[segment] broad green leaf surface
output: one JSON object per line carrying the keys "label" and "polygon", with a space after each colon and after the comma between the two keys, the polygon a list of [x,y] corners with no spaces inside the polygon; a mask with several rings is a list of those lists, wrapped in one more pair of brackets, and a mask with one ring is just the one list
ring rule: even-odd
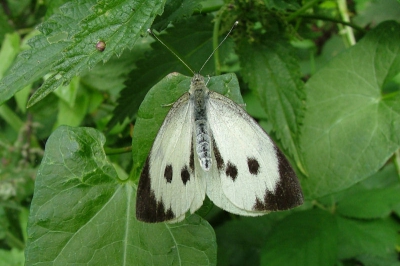
{"label": "broad green leaf surface", "polygon": [[347,217],[351,217],[361,219],[365,219],[380,218],[387,217],[392,211],[400,202],[400,186],[398,183],[391,187],[376,189],[370,189],[362,188],[355,191],[350,190],[346,197],[338,203],[337,212]]}
{"label": "broad green leaf surface", "polygon": [[152,27],[158,31],[163,30],[168,27],[169,23],[173,22],[174,24],[179,21],[190,17],[194,11],[201,11],[201,3],[200,5],[201,0],[167,0],[165,4],[164,11],[162,15],[156,18]]}
{"label": "broad green leaf surface", "polygon": [[363,266],[400,266],[400,263],[398,259],[398,254],[397,252],[393,252],[384,257],[369,255],[371,254],[366,254],[358,256],[355,259],[360,262]]}
{"label": "broad green leaf surface", "polygon": [[318,199],[318,202],[328,208],[334,208],[336,213],[345,217],[359,219],[375,219],[388,217],[393,212],[395,212],[400,205],[400,188],[398,175],[394,166],[393,163],[387,165],[381,170],[373,175],[347,189]]}
{"label": "broad green leaf surface", "polygon": [[384,257],[391,254],[395,253],[396,242],[399,228],[394,222],[388,219],[384,220],[379,219],[375,220],[356,220],[339,217],[338,215],[337,220],[339,231],[338,237],[339,241],[338,250],[338,259],[346,259],[361,255],[368,255]]}
{"label": "broad green leaf surface", "polygon": [[79,77],[74,77],[68,85],[64,86],[61,86],[56,90],[53,92],[70,107],[74,107],[77,96],[80,81]]}
{"label": "broad green leaf surface", "polygon": [[45,154],[36,179],[35,192],[31,207],[28,228],[28,240],[26,250],[26,265],[33,265],[188,265],[216,265],[216,244],[214,232],[208,223],[194,214],[179,224],[149,224],[138,222],[135,218],[135,204],[136,188],[133,183],[118,180],[115,170],[105,156],[103,148],[105,137],[96,130],[88,128],[75,128],[63,126],[58,128],[47,141]]}
{"label": "broad green leaf surface", "polygon": [[1,79],[8,68],[12,63],[15,57],[18,53],[20,48],[20,36],[16,33],[12,33],[10,34],[6,34],[4,40],[1,45],[0,54],[0,79]]}
{"label": "broad green leaf surface", "polygon": [[23,250],[14,249],[10,250],[0,249],[0,265],[15,266],[19,266],[24,265],[24,254]]}
{"label": "broad green leaf surface", "polygon": [[335,265],[337,253],[337,236],[338,228],[334,216],[325,211],[315,209],[306,211],[294,213],[286,217],[275,225],[265,244],[261,257],[261,265],[276,266],[286,265],[307,266],[330,266]]}
{"label": "broad green leaf surface", "polygon": [[[172,105],[178,98],[189,90],[191,78],[177,73],[171,73],[154,86],[148,93],[145,98],[139,109],[133,135],[132,144],[134,166],[133,169],[133,176],[137,178],[140,174],[145,161],[150,151],[152,145],[160,127],[168,112],[171,107],[166,105]],[[208,89],[215,91],[228,97],[238,103],[243,103],[243,99],[241,98],[239,85],[235,74],[226,74],[219,76],[211,77],[207,85]]]}
{"label": "broad green leaf surface", "polygon": [[[0,104],[8,99],[16,92],[50,71],[54,73],[35,93],[29,101],[28,106],[33,105],[59,86],[68,82],[75,76],[84,70],[92,68],[100,61],[107,61],[113,54],[120,55],[125,48],[131,48],[137,40],[150,26],[156,15],[162,12],[164,1],[148,0],[131,1],[133,0],[103,1],[88,0],[90,1],[71,1],[60,8],[61,12],[53,15],[44,23],[39,28],[43,35],[38,36],[30,42],[32,49],[21,54],[11,72],[0,82]],[[106,49],[100,53],[95,47],[98,41],[106,42]]]}
{"label": "broad green leaf surface", "polygon": [[386,22],[376,28],[357,44],[331,61],[328,65],[313,76],[306,84],[307,102],[307,110],[304,118],[300,142],[302,153],[309,177],[302,182],[304,194],[311,198],[320,196],[344,189],[376,172],[400,146],[400,95],[398,91],[388,94],[383,94],[382,89],[400,70],[400,25],[394,22]]}
{"label": "broad green leaf surface", "polygon": [[[56,74],[49,78],[37,92],[32,97],[28,103],[29,106],[35,103],[62,84],[70,81],[70,79],[84,70],[92,68],[100,61],[107,61],[114,54],[121,55],[124,49],[133,47],[139,37],[144,34],[151,25],[156,15],[162,14],[164,1],[150,0],[142,0],[134,1],[130,0],[108,1],[104,0],[99,2],[90,9],[91,13],[81,21],[79,31],[74,34],[72,43],[64,50],[63,55],[53,66],[53,70]],[[106,49],[101,53],[95,48],[98,41],[104,41],[106,44]]]}
{"label": "broad green leaf surface", "polygon": [[286,149],[294,156],[295,161],[300,169],[303,169],[300,160],[299,152],[297,147],[299,132],[299,126],[304,110],[304,96],[303,87],[299,65],[295,59],[294,49],[286,43],[287,41],[278,37],[269,36],[265,44],[255,44],[249,45],[247,42],[243,45],[239,46],[239,54],[242,68],[241,72],[245,81],[249,84],[250,89],[258,96],[264,109],[268,115],[268,119],[274,126],[274,130],[278,138]]}
{"label": "broad green leaf surface", "polygon": [[66,48],[78,26],[79,21],[90,14],[90,8],[95,4],[96,0],[90,0],[83,3],[76,1],[66,3],[61,9],[64,13],[60,14],[55,14],[37,28],[44,34],[36,36],[29,40],[28,44],[33,48],[21,53],[8,73],[0,82],[0,104],[12,97],[16,92],[50,72],[55,61],[59,59],[62,51]]}
{"label": "broad green leaf surface", "polygon": [[[238,217],[238,219],[228,221],[216,227],[216,231],[218,248],[218,266],[231,266],[254,265],[260,265],[260,253],[262,248],[268,240],[272,230],[274,230],[274,227],[281,219],[290,214],[289,212],[276,212],[260,217]],[[279,254],[285,254],[284,249]]]}

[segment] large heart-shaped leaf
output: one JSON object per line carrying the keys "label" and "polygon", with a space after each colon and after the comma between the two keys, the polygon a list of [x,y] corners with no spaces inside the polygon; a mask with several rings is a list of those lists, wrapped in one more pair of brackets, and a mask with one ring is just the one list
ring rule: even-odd
{"label": "large heart-shaped leaf", "polygon": [[393,22],[386,22],[372,31],[356,45],[334,59],[324,68],[313,76],[306,84],[307,102],[307,109],[303,123],[302,134],[300,139],[302,152],[309,176],[302,184],[305,194],[310,197],[316,197],[344,189],[376,172],[400,146],[400,94],[398,88],[388,94],[385,90],[385,86],[400,72],[400,24]]}
{"label": "large heart-shaped leaf", "polygon": [[159,265],[208,265],[216,263],[216,239],[211,226],[197,215],[192,215],[179,224],[147,224],[136,221],[135,214],[136,185],[129,180],[123,181],[118,179],[116,171],[106,157],[103,148],[105,137],[96,130],[88,128],[74,128],[63,126],[57,129],[47,141],[45,155],[38,172],[28,225],[28,241],[26,249],[26,265],[33,265]]}

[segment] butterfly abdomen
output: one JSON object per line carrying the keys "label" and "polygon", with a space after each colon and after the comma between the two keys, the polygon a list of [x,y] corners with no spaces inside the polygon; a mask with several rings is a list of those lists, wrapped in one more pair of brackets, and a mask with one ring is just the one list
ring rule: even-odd
{"label": "butterfly abdomen", "polygon": [[210,130],[208,125],[206,103],[208,99],[208,90],[205,85],[202,77],[200,78],[195,76],[192,80],[192,85],[190,97],[194,111],[194,129],[196,150],[201,166],[203,170],[208,171],[211,167],[212,163],[211,156],[211,144]]}
{"label": "butterfly abdomen", "polygon": [[198,155],[202,168],[207,171],[211,168],[211,156],[210,141],[209,130],[207,127],[207,121],[205,120],[196,120],[195,123],[196,141],[195,143],[196,147],[196,151]]}

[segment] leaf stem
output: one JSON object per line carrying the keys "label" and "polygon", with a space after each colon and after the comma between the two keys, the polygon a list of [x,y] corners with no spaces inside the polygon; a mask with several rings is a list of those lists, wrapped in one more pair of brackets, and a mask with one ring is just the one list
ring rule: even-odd
{"label": "leaf stem", "polygon": [[214,51],[215,49],[214,57],[215,71],[215,75],[220,75],[220,70],[219,55],[219,51],[217,50],[215,50],[218,46],[218,35],[221,20],[221,16],[217,16],[215,20],[213,31],[213,49]]}
{"label": "leaf stem", "polygon": [[132,146],[126,146],[128,147],[116,148],[112,148],[106,147],[104,148],[106,155],[113,155],[118,154],[127,153],[132,151]]}
{"label": "leaf stem", "polygon": [[5,239],[7,243],[10,247],[12,247],[16,248],[20,250],[24,250],[25,246],[24,242],[19,239],[13,235],[13,234],[8,231],[5,234]]}
{"label": "leaf stem", "polygon": [[300,17],[308,19],[314,19],[318,20],[329,21],[342,24],[348,26],[349,26],[363,33],[366,33],[366,30],[363,28],[356,25],[352,23],[348,22],[333,18],[317,15],[300,15]]}
{"label": "leaf stem", "polygon": [[[347,5],[345,0],[338,0],[337,4],[338,6],[339,12],[343,21],[348,22],[350,21]],[[351,46],[356,44],[356,41],[353,30],[352,28],[348,26],[344,26],[341,31],[345,37],[347,41],[347,43]]]}
{"label": "leaf stem", "polygon": [[287,22],[289,22],[293,20],[297,17],[299,16],[313,6],[317,4],[322,0],[314,0],[309,2],[308,2],[303,6],[299,9],[291,14],[286,18]]}
{"label": "leaf stem", "polygon": [[0,117],[1,117],[17,132],[20,130],[23,125],[23,121],[6,105],[5,104],[1,106],[0,107]]}
{"label": "leaf stem", "polygon": [[213,6],[207,7],[200,9],[202,10],[197,10],[192,13],[196,14],[200,14],[209,13],[215,12],[221,9],[222,6],[223,8],[223,5],[217,5]]}
{"label": "leaf stem", "polygon": [[393,158],[395,167],[397,171],[398,177],[399,180],[400,178],[400,149],[396,150],[398,151],[395,151],[394,156]]}

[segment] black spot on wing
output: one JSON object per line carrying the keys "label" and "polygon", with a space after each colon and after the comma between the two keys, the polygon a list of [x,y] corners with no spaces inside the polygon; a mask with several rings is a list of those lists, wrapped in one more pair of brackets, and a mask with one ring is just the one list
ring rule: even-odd
{"label": "black spot on wing", "polygon": [[190,179],[190,174],[186,165],[185,165],[183,169],[182,167],[181,174],[181,178],[184,185],[186,185],[186,184]]}
{"label": "black spot on wing", "polygon": [[258,162],[255,158],[247,158],[247,163],[249,171],[252,175],[258,175],[260,166]]}
{"label": "black spot on wing", "polygon": [[234,181],[236,180],[237,176],[238,173],[237,168],[235,165],[228,161],[226,169],[226,175],[228,176]]}
{"label": "black spot on wing", "polygon": [[172,165],[170,165],[170,164],[166,166],[164,173],[164,177],[168,183],[171,183],[172,181],[173,174],[173,170]]}
{"label": "black spot on wing", "polygon": [[212,140],[212,145],[214,154],[216,161],[217,169],[220,171],[222,171],[224,167],[224,161],[216,144],[215,140],[213,136],[211,136]]}
{"label": "black spot on wing", "polygon": [[192,140],[191,145],[190,149],[191,148],[190,158],[189,165],[190,168],[192,173],[194,172],[194,153],[193,142],[193,138]]}
{"label": "black spot on wing", "polygon": [[265,211],[269,210],[272,211],[285,210],[301,205],[303,202],[303,196],[301,188],[296,175],[293,169],[290,165],[288,161],[279,149],[275,147],[276,153],[278,159],[280,178],[279,182],[276,185],[274,192],[268,191],[265,192],[264,199],[257,199],[252,209],[259,211]]}
{"label": "black spot on wing", "polygon": [[149,167],[150,156],[149,156],[142,171],[139,182],[137,191],[136,206],[136,216],[138,220],[151,223],[157,222],[161,222],[174,219],[175,215],[171,209],[166,210],[163,201],[157,201],[154,192],[151,188]]}

